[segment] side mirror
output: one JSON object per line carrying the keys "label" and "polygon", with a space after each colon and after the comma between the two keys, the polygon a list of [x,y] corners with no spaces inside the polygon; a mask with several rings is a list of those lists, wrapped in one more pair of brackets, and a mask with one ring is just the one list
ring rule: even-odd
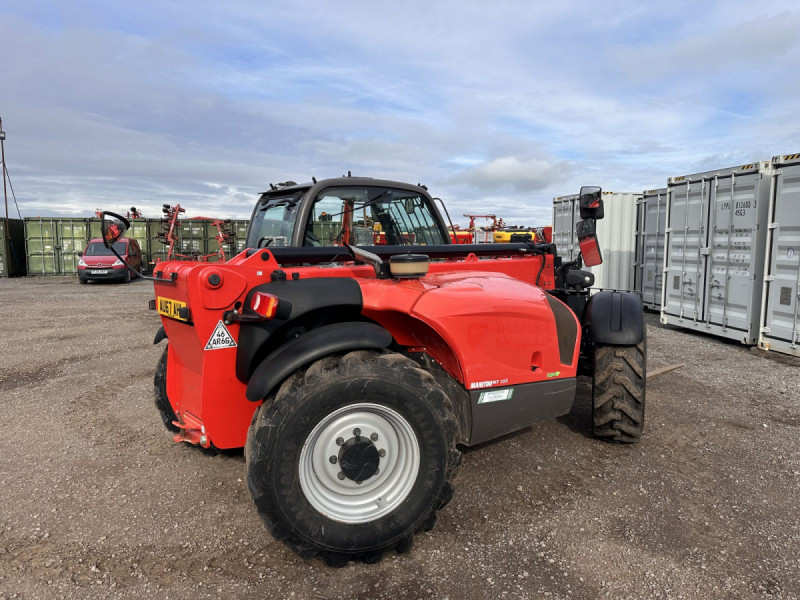
{"label": "side mirror", "polygon": [[126,218],[112,212],[104,211],[102,213],[101,229],[103,242],[107,248],[112,248],[113,244],[120,239],[129,228],[130,224]]}
{"label": "side mirror", "polygon": [[602,219],[604,216],[604,211],[602,197],[602,188],[595,186],[584,186],[580,188],[579,197],[580,219]]}
{"label": "side mirror", "polygon": [[581,256],[585,265],[591,267],[602,263],[602,257],[598,241],[596,235],[596,220],[590,218],[578,222],[576,226],[576,233],[579,243]]}
{"label": "side mirror", "polygon": [[81,251],[80,251],[77,253],[78,257],[82,257],[83,256],[83,252]]}

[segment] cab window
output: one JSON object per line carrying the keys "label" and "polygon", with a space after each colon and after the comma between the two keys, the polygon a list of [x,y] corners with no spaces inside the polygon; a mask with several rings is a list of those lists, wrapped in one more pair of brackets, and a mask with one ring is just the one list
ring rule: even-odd
{"label": "cab window", "polygon": [[310,212],[304,237],[304,246],[333,246],[345,243],[356,245],[411,245],[415,244],[434,245],[446,243],[444,235],[438,226],[426,198],[414,192],[390,188],[370,187],[336,187],[322,191],[316,198]]}

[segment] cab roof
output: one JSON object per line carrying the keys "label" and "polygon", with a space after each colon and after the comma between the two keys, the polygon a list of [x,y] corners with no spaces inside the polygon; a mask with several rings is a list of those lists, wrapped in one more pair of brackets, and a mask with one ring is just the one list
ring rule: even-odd
{"label": "cab roof", "polygon": [[313,189],[314,193],[322,189],[333,187],[367,186],[378,187],[388,187],[406,190],[416,192],[426,196],[429,195],[426,189],[419,185],[414,185],[397,181],[369,178],[371,177],[351,177],[346,176],[342,177],[325,179],[314,182],[299,183],[287,182],[291,185],[285,185],[277,184],[276,189],[272,189],[262,192],[262,199],[277,196],[289,195],[300,192],[305,193]]}

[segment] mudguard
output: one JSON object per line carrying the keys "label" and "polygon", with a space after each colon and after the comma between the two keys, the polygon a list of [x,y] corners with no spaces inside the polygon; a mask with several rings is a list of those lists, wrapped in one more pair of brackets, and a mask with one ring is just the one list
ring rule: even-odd
{"label": "mudguard", "polygon": [[602,291],[590,297],[584,313],[583,326],[589,338],[596,344],[602,345],[631,346],[639,344],[644,339],[643,305],[640,296],[632,292],[608,291]]}
{"label": "mudguard", "polygon": [[162,340],[167,338],[166,332],[164,327],[162,324],[157,332],[154,339],[153,344],[156,345]]}
{"label": "mudguard", "polygon": [[387,330],[376,324],[364,322],[343,322],[316,328],[284,344],[265,358],[255,370],[247,386],[246,397],[252,402],[260,401],[268,395],[272,389],[297,369],[332,353],[360,349],[372,349],[385,348],[391,344],[392,336]]}

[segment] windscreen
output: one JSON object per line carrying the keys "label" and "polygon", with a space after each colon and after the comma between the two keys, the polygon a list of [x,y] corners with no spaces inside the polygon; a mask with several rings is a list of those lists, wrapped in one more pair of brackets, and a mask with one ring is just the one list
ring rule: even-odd
{"label": "windscreen", "polygon": [[271,198],[257,209],[248,232],[247,247],[251,248],[276,247],[288,246],[291,242],[291,238],[297,214],[299,196],[286,196],[288,197]]}
{"label": "windscreen", "polygon": [[[112,250],[108,248],[101,242],[90,242],[87,247],[84,253],[85,256],[113,256]],[[123,241],[118,241],[113,244],[114,249],[120,254],[124,256],[127,247],[127,243]]]}
{"label": "windscreen", "polygon": [[327,189],[318,194],[311,209],[304,237],[304,246],[335,246],[344,243],[356,245],[408,245],[412,244],[435,245],[447,243],[433,216],[431,207],[424,197],[411,191],[388,188],[366,187],[336,187]]}

